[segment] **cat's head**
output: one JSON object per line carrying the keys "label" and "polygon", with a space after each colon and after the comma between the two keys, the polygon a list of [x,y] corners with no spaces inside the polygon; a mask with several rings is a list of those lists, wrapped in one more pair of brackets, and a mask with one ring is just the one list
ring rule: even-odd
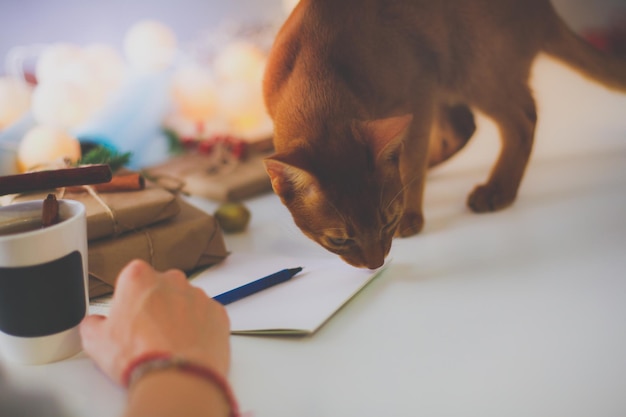
{"label": "cat's head", "polygon": [[265,160],[265,165],[275,192],[290,211],[297,226],[309,237],[353,266],[373,269],[381,266],[391,247],[391,242],[403,212],[404,204],[399,165],[399,156],[402,149],[403,138],[411,120],[411,116],[401,116],[366,122],[355,122],[336,133],[326,133],[327,137],[322,140],[308,139]]}

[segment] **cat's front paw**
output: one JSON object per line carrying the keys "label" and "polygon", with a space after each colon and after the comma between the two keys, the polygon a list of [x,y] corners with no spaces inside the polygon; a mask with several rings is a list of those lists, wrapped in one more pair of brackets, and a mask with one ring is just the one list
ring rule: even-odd
{"label": "cat's front paw", "polygon": [[422,214],[415,212],[405,212],[402,216],[395,233],[395,236],[400,237],[408,237],[416,234],[420,232],[424,225],[424,219]]}
{"label": "cat's front paw", "polygon": [[468,198],[467,203],[468,207],[473,211],[477,213],[493,212],[505,208],[512,204],[515,199],[516,195],[503,190],[498,186],[490,184],[478,185],[471,193]]}

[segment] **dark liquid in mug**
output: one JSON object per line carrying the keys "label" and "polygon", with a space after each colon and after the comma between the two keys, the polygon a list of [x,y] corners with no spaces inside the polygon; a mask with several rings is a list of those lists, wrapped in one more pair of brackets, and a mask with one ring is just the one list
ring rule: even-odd
{"label": "dark liquid in mug", "polygon": [[42,220],[39,218],[33,218],[31,219],[25,219],[18,222],[2,225],[0,225],[0,236],[16,234],[37,230],[42,228]]}

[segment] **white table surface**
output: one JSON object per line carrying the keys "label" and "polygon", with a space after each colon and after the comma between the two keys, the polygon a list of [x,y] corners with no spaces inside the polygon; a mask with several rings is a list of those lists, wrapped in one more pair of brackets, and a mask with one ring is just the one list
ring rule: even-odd
{"label": "white table surface", "polygon": [[[243,408],[256,417],[419,416],[474,417],[613,417],[626,415],[626,172],[626,95],[611,92],[548,60],[540,59],[535,68],[534,85],[539,108],[539,124],[534,153],[516,204],[503,212],[483,215],[471,214],[464,204],[471,187],[485,179],[498,147],[495,125],[480,116],[478,132],[466,151],[433,172],[428,181],[425,206],[426,226],[421,235],[393,242],[391,267],[345,307],[312,338],[232,336],[232,383]],[[71,416],[115,417],[122,411],[126,394],[98,371],[82,353],[73,359],[42,366],[4,365],[9,378],[19,384],[48,390],[60,399]],[[254,215],[248,232],[226,237],[230,251],[249,251],[306,257],[325,253],[301,234],[276,197],[270,194],[246,201]],[[211,210],[215,203],[193,199],[197,204]]]}

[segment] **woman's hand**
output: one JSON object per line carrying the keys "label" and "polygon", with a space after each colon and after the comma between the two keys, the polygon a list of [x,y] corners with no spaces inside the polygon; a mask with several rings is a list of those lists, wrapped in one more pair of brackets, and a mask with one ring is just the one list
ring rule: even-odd
{"label": "woman's hand", "polygon": [[145,262],[136,260],[128,264],[119,275],[109,316],[92,315],[85,318],[80,327],[84,350],[106,374],[118,383],[122,383],[123,374],[132,362],[145,354],[154,353],[172,354],[211,368],[226,377],[230,366],[229,319],[222,305],[208,297],[203,291],[190,285],[182,271],[172,270],[161,273],[156,271]]}

